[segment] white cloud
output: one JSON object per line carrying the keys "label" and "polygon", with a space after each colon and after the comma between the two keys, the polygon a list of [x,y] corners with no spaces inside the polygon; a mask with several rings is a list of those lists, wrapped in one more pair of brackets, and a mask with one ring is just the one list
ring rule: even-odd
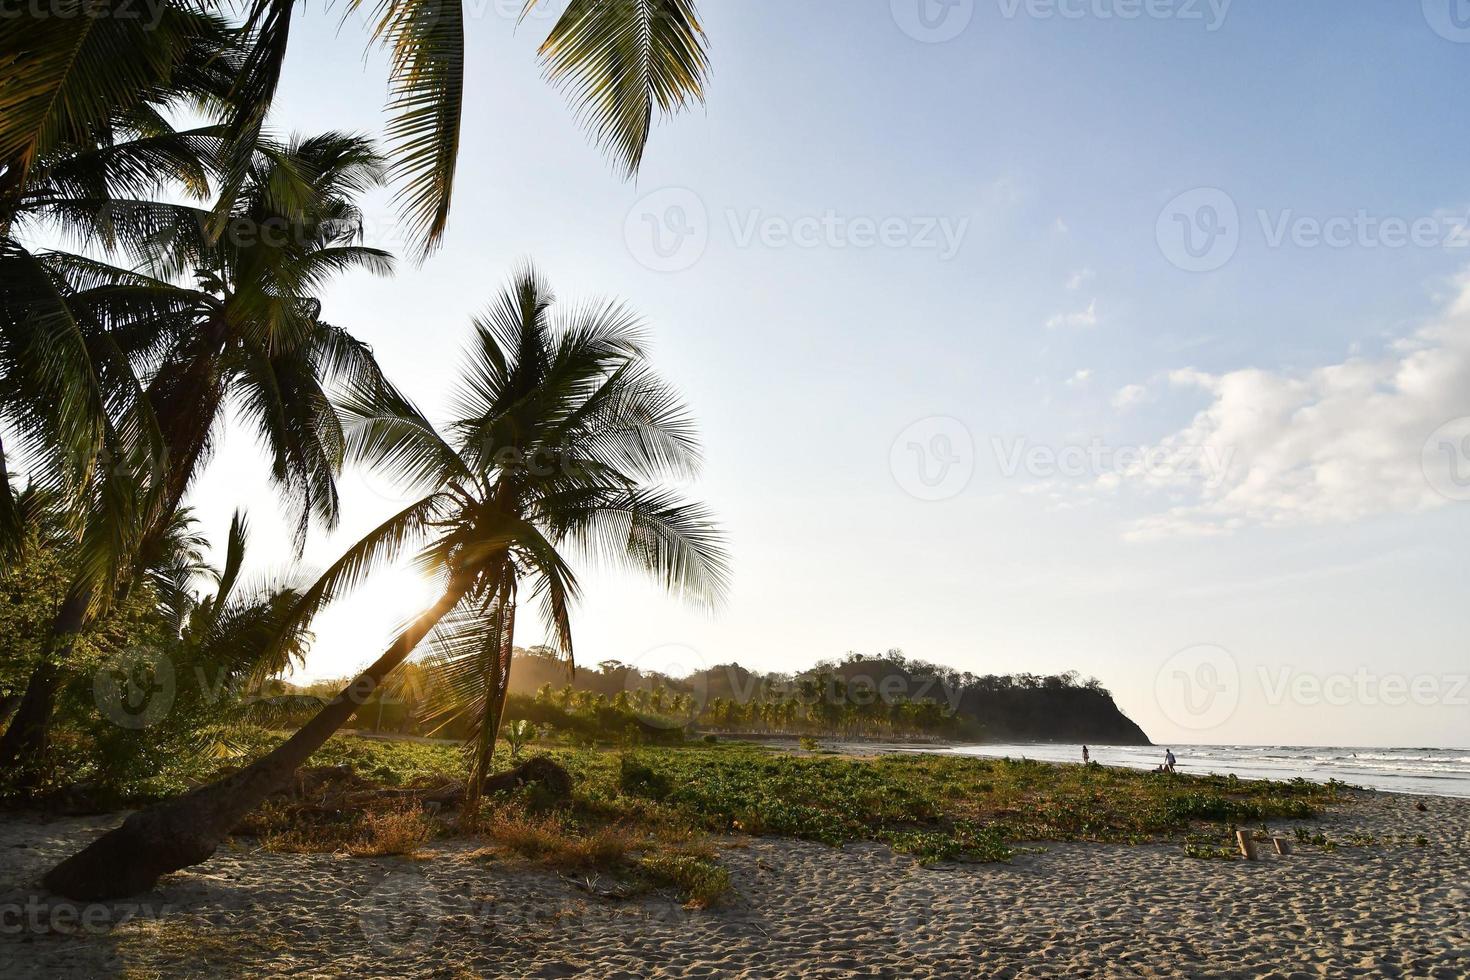
{"label": "white cloud", "polygon": [[1066,289],[1070,291],[1074,291],[1078,289],[1085,283],[1095,278],[1096,273],[1089,267],[1084,267],[1071,275],[1066,285]]}
{"label": "white cloud", "polygon": [[1446,422],[1470,416],[1470,273],[1461,278],[1459,295],[1436,320],[1373,359],[1355,356],[1299,374],[1251,368],[1215,375],[1188,368],[1170,373],[1169,384],[1204,392],[1211,401],[1188,425],[1146,449],[1142,462],[1123,471],[1124,483],[1137,489],[1183,494],[1185,502],[1134,524],[1130,537],[1225,533],[1242,527],[1342,523],[1385,513],[1410,513],[1442,506],[1452,499],[1442,491],[1470,472],[1470,459],[1453,455],[1470,451],[1470,444],[1447,443],[1442,454],[1425,444]]}
{"label": "white cloud", "polygon": [[1047,329],[1056,329],[1064,327],[1084,329],[1094,327],[1098,323],[1097,308],[1097,302],[1094,298],[1084,311],[1058,314],[1050,318],[1046,323]]}
{"label": "white cloud", "polygon": [[1118,390],[1112,398],[1112,406],[1121,411],[1128,409],[1144,400],[1147,394],[1147,387],[1137,384],[1129,384]]}
{"label": "white cloud", "polygon": [[1079,387],[1086,384],[1093,373],[1091,369],[1079,369],[1064,383],[1069,387]]}

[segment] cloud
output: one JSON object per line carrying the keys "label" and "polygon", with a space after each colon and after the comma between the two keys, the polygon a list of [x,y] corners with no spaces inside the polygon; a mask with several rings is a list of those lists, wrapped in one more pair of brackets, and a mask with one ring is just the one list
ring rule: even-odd
{"label": "cloud", "polygon": [[1093,373],[1091,369],[1079,369],[1064,383],[1069,387],[1079,387],[1086,384]]}
{"label": "cloud", "polygon": [[1124,485],[1140,490],[1164,492],[1186,501],[1131,526],[1129,537],[1220,534],[1246,527],[1346,523],[1385,513],[1414,513],[1445,505],[1470,471],[1470,441],[1447,441],[1438,454],[1430,438],[1448,422],[1470,416],[1470,276],[1460,278],[1458,295],[1434,321],[1375,357],[1354,356],[1301,373],[1248,368],[1215,375],[1186,367],[1168,374],[1170,386],[1202,392],[1210,403],[1186,426],[1145,449],[1141,459],[1122,473]]}
{"label": "cloud", "polygon": [[1097,302],[1094,298],[1085,310],[1079,312],[1058,314],[1050,318],[1046,323],[1047,329],[1056,329],[1065,327],[1084,329],[1094,327],[1098,323],[1097,308]]}
{"label": "cloud", "polygon": [[1123,411],[1128,409],[1144,400],[1147,395],[1147,387],[1137,384],[1129,384],[1118,390],[1112,398],[1112,404],[1114,408]]}
{"label": "cloud", "polygon": [[1075,291],[1088,281],[1095,278],[1096,273],[1089,267],[1084,267],[1071,275],[1066,285],[1066,289],[1070,291]]}

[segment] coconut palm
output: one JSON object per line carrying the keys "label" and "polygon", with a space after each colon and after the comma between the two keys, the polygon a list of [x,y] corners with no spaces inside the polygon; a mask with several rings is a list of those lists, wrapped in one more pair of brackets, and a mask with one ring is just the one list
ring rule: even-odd
{"label": "coconut palm", "polygon": [[[219,18],[186,6],[113,4],[105,0],[60,0],[41,15],[6,17],[5,57],[0,59],[0,378],[0,422],[17,440],[0,448],[0,475],[8,471],[6,453],[22,455],[31,478],[61,492],[59,505],[75,519],[85,513],[100,455],[116,458],[126,447],[105,444],[124,400],[136,397],[139,386],[131,374],[132,359],[149,344],[136,296],[127,330],[97,330],[92,311],[75,305],[77,288],[55,266],[54,253],[37,253],[25,244],[33,233],[58,232],[92,254],[138,256],[136,246],[180,214],[162,199],[179,194],[201,200],[209,193],[210,158],[222,145],[217,129],[177,132],[165,117],[181,107],[218,115],[243,63],[240,34]],[[0,557],[12,553],[19,528],[8,481],[0,480]]]}
{"label": "coconut palm", "polygon": [[[582,122],[625,174],[635,175],[641,163],[655,112],[670,114],[702,99],[708,54],[693,0],[570,0],[539,48],[548,78],[566,91]],[[389,136],[396,175],[404,183],[400,210],[426,253],[439,243],[448,225],[464,102],[466,12],[460,0],[348,0],[349,9],[367,8],[373,23],[373,36],[390,54]],[[284,62],[296,0],[252,0],[244,24],[252,43],[232,98],[237,107],[230,121],[231,130],[250,140],[267,114]],[[524,0],[521,20],[549,4],[544,0]]]}
{"label": "coconut palm", "polygon": [[649,368],[634,318],[618,304],[588,305],[554,318],[551,292],[528,268],[475,326],[451,421],[441,435],[409,400],[386,384],[360,388],[345,404],[349,458],[377,460],[422,494],[350,549],[301,599],[300,615],[411,547],[421,570],[441,581],[441,596],[400,631],[383,654],[291,738],[258,761],[225,779],[139,813],[48,873],[46,885],[77,899],[129,895],[152,886],[158,875],[206,860],[239,818],[290,781],[295,770],[355,713],[425,639],[465,654],[462,661],[481,688],[481,758],[497,724],[506,686],[517,605],[527,597],[536,603],[557,652],[572,658],[571,610],[580,590],[572,562],[583,559],[608,561],[645,570],[673,591],[713,602],[723,593],[728,571],[719,533],[702,506],[685,502],[660,481],[691,476],[699,464],[696,438],[683,404]]}
{"label": "coconut palm", "polygon": [[[240,74],[239,32],[195,4],[168,0],[141,4],[126,0],[54,0],[40,15],[8,10],[5,17],[4,58],[0,60],[0,236],[8,235],[19,200],[34,183],[37,170],[87,151],[170,131],[164,115],[171,110],[209,104],[216,111]],[[138,171],[138,177],[158,177],[156,172]]]}
{"label": "coconut palm", "polygon": [[[262,141],[247,171],[247,181],[230,210],[226,235],[208,236],[209,212],[179,204],[166,205],[167,217],[130,243],[150,259],[150,272],[131,272],[72,253],[50,252],[28,257],[27,268],[56,289],[58,317],[82,350],[69,369],[86,380],[99,359],[87,346],[90,342],[115,362],[114,375],[132,380],[141,360],[152,362],[146,390],[136,382],[123,385],[139,418],[125,428],[143,434],[107,453],[97,499],[116,506],[88,510],[81,575],[57,614],[49,645],[0,743],[0,765],[42,759],[54,701],[73,637],[106,608],[106,602],[134,572],[156,561],[161,536],[179,510],[189,486],[206,461],[231,401],[270,454],[272,477],[295,518],[298,551],[313,519],[333,527],[339,510],[334,478],[341,464],[344,436],[327,392],[333,384],[375,385],[382,378],[369,348],[323,319],[314,293],[330,275],[357,267],[384,273],[392,268],[388,253],[359,244],[361,221],[353,198],[383,180],[383,163],[366,139],[331,133],[284,144]],[[4,359],[3,337],[35,338],[19,314],[15,331],[0,330],[0,369],[23,379],[40,361],[28,351]],[[45,398],[20,391],[12,414],[22,418]],[[34,442],[42,446],[64,445],[44,427]],[[78,208],[72,221],[97,220],[94,208]],[[20,295],[9,284],[0,265],[0,296]],[[193,268],[195,285],[176,285],[174,279]],[[99,407],[93,414],[105,423],[118,413]]]}

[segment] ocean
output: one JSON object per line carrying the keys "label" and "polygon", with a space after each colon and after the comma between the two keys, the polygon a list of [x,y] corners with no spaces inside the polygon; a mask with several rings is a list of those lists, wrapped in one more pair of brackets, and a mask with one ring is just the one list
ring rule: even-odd
{"label": "ocean", "polygon": [[[1299,777],[1321,782],[1333,779],[1367,788],[1402,793],[1470,798],[1470,749],[1418,748],[1379,748],[1172,744],[1179,772],[1233,774],[1241,778],[1289,779]],[[1023,758],[1054,762],[1080,762],[1081,745],[1041,744],[986,744],[929,750],[976,756]],[[1165,747],[1089,745],[1092,759],[1103,765],[1151,769],[1162,763]]]}

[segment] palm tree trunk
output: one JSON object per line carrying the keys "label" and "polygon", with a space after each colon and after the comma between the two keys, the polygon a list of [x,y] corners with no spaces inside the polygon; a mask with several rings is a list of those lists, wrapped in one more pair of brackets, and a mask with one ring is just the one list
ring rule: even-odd
{"label": "palm tree trunk", "polygon": [[183,796],[134,813],[120,825],[50,870],[42,881],[49,890],[76,900],[91,901],[128,897],[152,888],[161,875],[206,861],[232,829],[250,810],[290,783],[297,768],[319,749],[372,695],[390,673],[402,663],[422,639],[459,602],[471,584],[467,577],[455,577],[437,602],[403,630],[386,651],[286,742],[244,769]]}
{"label": "palm tree trunk", "polygon": [[10,724],[0,742],[0,769],[23,772],[19,784],[23,787],[31,786],[39,772],[38,762],[44,757],[55,700],[63,675],[60,664],[66,659],[78,633],[86,626],[90,592],[70,592],[58,609],[41,661],[33,670]]}

